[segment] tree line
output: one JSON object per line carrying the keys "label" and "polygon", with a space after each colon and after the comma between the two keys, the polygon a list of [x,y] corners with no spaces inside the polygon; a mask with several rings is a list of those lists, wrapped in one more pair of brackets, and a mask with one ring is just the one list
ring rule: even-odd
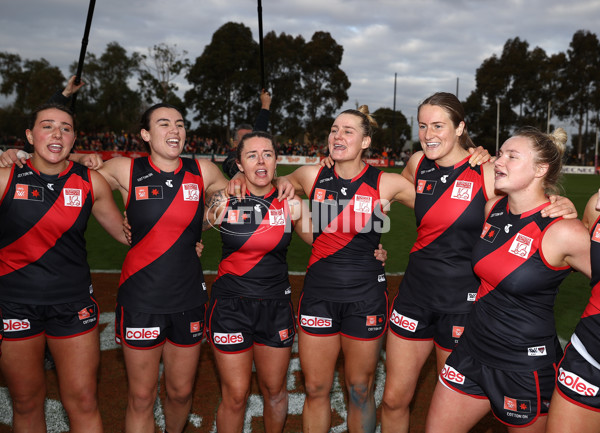
{"label": "tree line", "polygon": [[[259,95],[260,71],[259,46],[248,27],[240,23],[228,22],[218,29],[200,56],[191,62],[187,51],[162,43],[149,48],[146,53],[129,53],[117,42],[111,42],[100,56],[90,52],[86,56],[83,78],[86,84],[78,96],[76,109],[79,126],[87,131],[122,131],[137,132],[140,113],[148,106],[157,102],[168,102],[183,108],[187,118],[194,121],[194,133],[228,142],[235,124],[252,123],[260,107]],[[574,35],[566,52],[549,55],[540,47],[530,48],[529,43],[517,37],[506,42],[502,52],[485,59],[476,72],[476,88],[464,101],[470,133],[476,143],[495,153],[497,114],[501,117],[500,143],[507,138],[513,129],[521,125],[533,125],[546,130],[549,113],[563,124],[575,124],[578,133],[573,138],[575,156],[586,162],[592,157],[596,130],[600,124],[600,45],[596,34],[579,29]],[[301,36],[270,32],[263,38],[266,85],[276,96],[271,105],[271,132],[283,141],[324,142],[332,119],[348,98],[347,91],[351,84],[346,74],[340,67],[344,50],[328,32],[316,31],[308,41]],[[43,58],[37,60],[23,59],[16,53],[0,52],[0,93],[15,100],[0,110],[0,135],[22,135],[28,113],[67,82],[60,69]],[[400,149],[411,138],[411,128],[404,113],[385,107],[373,111],[381,127],[373,141],[374,147]],[[185,79],[190,88],[181,95],[176,81]],[[77,66],[75,61],[69,68],[73,74]]]}

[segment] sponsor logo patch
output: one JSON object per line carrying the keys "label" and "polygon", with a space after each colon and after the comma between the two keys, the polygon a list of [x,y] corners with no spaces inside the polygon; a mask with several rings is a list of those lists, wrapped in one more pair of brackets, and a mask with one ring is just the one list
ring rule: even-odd
{"label": "sponsor logo patch", "polygon": [[418,325],[418,321],[408,317],[400,314],[395,310],[391,313],[390,322],[397,326],[410,332],[415,332]]}
{"label": "sponsor logo patch", "polygon": [[197,322],[190,322],[190,333],[197,333],[201,331],[200,321],[195,321]]}
{"label": "sponsor logo patch", "polygon": [[468,293],[467,296],[467,301],[472,302],[474,302],[476,299],[477,293]]}
{"label": "sponsor logo patch", "polygon": [[3,319],[3,326],[4,332],[15,332],[27,330],[31,329],[31,325],[28,319],[21,320],[13,319]]}
{"label": "sponsor logo patch", "polygon": [[293,335],[293,331],[292,331],[288,329],[284,329],[279,331],[280,340],[283,341],[284,341],[288,339]]}
{"label": "sponsor logo patch", "polygon": [[285,225],[285,221],[284,210],[282,209],[269,209],[269,224],[272,226],[283,226]]}
{"label": "sponsor logo patch", "polygon": [[239,215],[240,211],[238,210],[230,210],[232,209],[228,210],[227,218],[227,222],[232,224],[240,222],[239,221]]}
{"label": "sponsor logo patch", "polygon": [[241,332],[236,333],[214,333],[213,338],[215,344],[226,345],[230,345],[239,344],[244,342],[244,338]]}
{"label": "sponsor logo patch", "polygon": [[135,194],[136,200],[160,199],[164,198],[163,197],[163,190],[161,185],[154,186],[148,185],[150,186],[143,186],[135,187]]}
{"label": "sponsor logo patch", "polygon": [[44,189],[41,187],[24,184],[16,184],[15,194],[13,199],[23,200],[40,201],[44,201]]}
{"label": "sponsor logo patch", "polygon": [[372,213],[372,197],[368,196],[358,195],[354,195],[354,211],[360,213]]}
{"label": "sponsor logo patch", "polygon": [[509,249],[509,253],[515,255],[524,259],[527,259],[529,256],[533,242],[533,239],[527,236],[518,233],[513,241],[512,245]]}
{"label": "sponsor logo patch", "polygon": [[73,188],[66,188],[62,189],[64,201],[65,206],[70,207],[82,207],[82,190]]}
{"label": "sponsor logo patch", "polygon": [[324,189],[320,188],[315,188],[314,197],[313,201],[321,203],[328,204],[332,205],[337,203],[337,192]]}
{"label": "sponsor logo patch", "polygon": [[572,372],[564,370],[563,368],[559,368],[558,382],[569,389],[576,393],[584,396],[588,396],[592,397],[598,395],[599,388],[596,386],[588,382],[579,376]]}
{"label": "sponsor logo patch", "polygon": [[493,243],[496,238],[499,231],[500,231],[500,227],[494,226],[486,222],[484,225],[481,235],[480,234],[481,239],[482,239],[488,242]]}
{"label": "sponsor logo patch", "polygon": [[154,340],[158,338],[160,334],[160,327],[140,328],[131,328],[127,327],[125,334],[125,339],[130,340]]}
{"label": "sponsor logo patch", "polygon": [[529,347],[527,351],[528,352],[528,356],[538,357],[539,356],[546,356],[547,354],[546,346],[539,346],[535,347]]}
{"label": "sponsor logo patch", "polygon": [[514,412],[525,412],[527,413],[531,412],[531,404],[530,400],[521,400],[504,396],[504,409]]}
{"label": "sponsor logo patch", "polygon": [[592,237],[592,241],[599,242],[600,242],[600,223],[595,226]]}
{"label": "sponsor logo patch", "polygon": [[460,338],[462,335],[464,331],[464,326],[453,326],[452,331],[452,337],[455,338]]}
{"label": "sponsor logo patch", "polygon": [[433,194],[435,189],[436,181],[429,181],[421,179],[419,180],[418,180],[416,192],[419,194],[424,194],[431,195]]}
{"label": "sponsor logo patch", "polygon": [[183,196],[184,201],[199,201],[200,194],[198,185],[194,183],[190,183],[186,184],[182,184]]}
{"label": "sponsor logo patch", "polygon": [[473,182],[461,180],[458,180],[454,182],[451,198],[466,201],[471,201],[472,197],[473,186]]}
{"label": "sponsor logo patch", "polygon": [[445,364],[440,374],[443,378],[449,381],[459,384],[464,384],[465,382],[465,377],[464,375],[460,373],[452,367],[446,364]]}
{"label": "sponsor logo patch", "polygon": [[301,325],[305,327],[320,328],[328,328],[332,327],[332,318],[326,318],[311,316],[302,315],[300,321]]}
{"label": "sponsor logo patch", "polygon": [[78,316],[79,320],[85,320],[91,317],[96,315],[95,305],[91,305],[82,309],[78,312]]}
{"label": "sponsor logo patch", "polygon": [[380,315],[376,315],[366,316],[366,326],[370,327],[371,326],[375,326],[382,325],[384,321],[384,315],[382,314]]}

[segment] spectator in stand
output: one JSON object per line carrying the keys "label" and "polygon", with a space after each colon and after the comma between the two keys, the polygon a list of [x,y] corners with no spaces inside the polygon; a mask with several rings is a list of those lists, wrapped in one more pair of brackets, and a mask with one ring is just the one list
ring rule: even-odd
{"label": "spectator in stand", "polygon": [[262,89],[260,97],[261,101],[261,109],[255,121],[254,128],[247,124],[240,124],[235,130],[233,140],[233,145],[229,152],[226,160],[222,164],[223,172],[230,178],[240,171],[236,163],[237,153],[237,146],[243,136],[253,131],[262,131],[267,132],[270,114],[271,96],[269,92],[264,89]]}

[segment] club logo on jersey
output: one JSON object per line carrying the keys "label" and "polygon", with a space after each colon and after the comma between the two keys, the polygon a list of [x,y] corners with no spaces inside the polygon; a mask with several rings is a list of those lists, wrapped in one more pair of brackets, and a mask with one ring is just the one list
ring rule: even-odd
{"label": "club logo on jersey", "polygon": [[363,213],[368,214],[372,213],[372,197],[368,196],[358,195],[358,194],[354,196],[354,211],[358,213]]}
{"label": "club logo on jersey", "polygon": [[465,382],[465,376],[452,367],[446,364],[445,364],[440,374],[441,377],[449,381],[459,384],[464,384]]}
{"label": "club logo on jersey", "polygon": [[239,222],[239,215],[240,211],[239,210],[235,210],[229,209],[227,215],[227,222],[231,224],[234,224]]}
{"label": "club logo on jersey", "polygon": [[200,323],[200,321],[196,321],[194,322],[190,322],[190,333],[192,333],[192,334],[200,332],[201,328]]}
{"label": "club logo on jersey", "polygon": [[172,188],[173,186],[172,180],[170,179],[169,179],[165,181],[165,183],[168,187]]}
{"label": "club logo on jersey", "polygon": [[462,335],[464,331],[464,326],[453,326],[452,331],[452,337],[455,338],[460,338]]}
{"label": "club logo on jersey", "polygon": [[332,205],[337,203],[337,192],[323,189],[321,188],[316,188],[314,194],[314,201],[317,202]]}
{"label": "club logo on jersey", "polygon": [[285,225],[285,221],[284,210],[282,209],[269,209],[269,224],[272,226],[283,226]]}
{"label": "club logo on jersey", "polygon": [[198,185],[194,183],[187,183],[189,184],[184,184],[182,185],[183,193],[183,197],[184,201],[199,201],[200,194]]}
{"label": "club logo on jersey", "polygon": [[241,332],[236,333],[214,333],[213,340],[215,344],[226,345],[230,345],[239,344],[244,342],[244,338]]}
{"label": "club logo on jersey", "polygon": [[378,282],[384,282],[386,281],[385,274],[379,274],[377,278]]}
{"label": "club logo on jersey", "polygon": [[421,194],[432,195],[434,192],[437,181],[430,181],[419,179],[417,185],[416,193]]}
{"label": "club logo on jersey", "polygon": [[366,316],[366,326],[369,327],[383,325],[385,319],[383,314],[379,315],[374,315]]}
{"label": "club logo on jersey", "polygon": [[500,230],[500,228],[492,225],[486,222],[484,225],[483,230],[480,236],[482,240],[483,239],[491,243],[493,243],[496,238],[498,233]]}
{"label": "club logo on jersey", "polygon": [[472,197],[473,187],[473,182],[461,180],[457,180],[454,184],[452,193],[451,198],[466,201],[471,201]]}
{"label": "club logo on jersey", "polygon": [[21,184],[16,184],[16,188],[15,192],[14,199],[24,200],[39,201],[44,201],[44,189],[41,187],[31,185]]}
{"label": "club logo on jersey", "polygon": [[400,314],[394,309],[390,318],[390,322],[399,327],[407,331],[412,332],[416,331],[418,325],[418,321],[408,317]]}
{"label": "club logo on jersey", "polygon": [[476,292],[474,293],[468,293],[467,296],[467,301],[470,302],[474,302],[476,299],[477,294]]}
{"label": "club logo on jersey", "polygon": [[135,187],[135,194],[136,200],[160,199],[164,198],[163,197],[163,191],[162,186],[158,185],[159,186],[154,186],[148,185],[150,186],[145,186]]}
{"label": "club logo on jersey", "polygon": [[132,328],[126,327],[125,339],[130,340],[153,340],[157,339],[160,335],[160,327],[140,328]]}
{"label": "club logo on jersey", "polygon": [[596,242],[600,242],[600,223],[595,226],[593,234],[591,239]]}
{"label": "club logo on jersey", "polygon": [[510,248],[509,249],[509,253],[515,255],[524,259],[527,259],[529,256],[533,242],[533,239],[527,236],[518,233],[515,238]]}
{"label": "club logo on jersey", "polygon": [[301,315],[300,323],[302,327],[321,328],[328,328],[332,327],[332,318],[327,318],[317,317],[313,316]]}
{"label": "club logo on jersey", "polygon": [[558,382],[564,386],[581,395],[590,397],[598,395],[599,388],[596,386],[588,382],[579,376],[572,372],[564,370],[563,368],[559,368]]}
{"label": "club logo on jersey", "polygon": [[70,207],[82,207],[82,190],[73,188],[64,188],[63,191],[64,202],[65,206]]}
{"label": "club logo on jersey", "polygon": [[87,322],[86,320],[96,315],[96,312],[95,305],[91,305],[82,309],[78,312],[78,316],[79,320],[84,321],[84,323],[88,323]]}
{"label": "club logo on jersey", "polygon": [[514,412],[522,412],[531,413],[531,404],[530,400],[521,400],[504,396],[504,409]]}
{"label": "club logo on jersey", "polygon": [[27,330],[31,329],[31,325],[28,319],[19,320],[15,319],[3,319],[3,326],[4,332],[15,332]]}
{"label": "club logo on jersey", "polygon": [[289,329],[283,329],[285,330],[280,330],[279,333],[280,341],[284,341],[287,340],[294,335],[294,334],[293,330]]}
{"label": "club logo on jersey", "polygon": [[529,347],[527,351],[528,352],[528,356],[537,357],[542,356],[546,356],[547,354],[546,346],[539,346],[535,347]]}

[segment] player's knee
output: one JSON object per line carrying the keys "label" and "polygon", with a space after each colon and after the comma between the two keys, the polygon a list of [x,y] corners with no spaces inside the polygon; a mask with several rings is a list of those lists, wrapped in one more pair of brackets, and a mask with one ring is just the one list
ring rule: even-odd
{"label": "player's knee", "polygon": [[262,387],[262,391],[264,400],[265,400],[265,404],[269,404],[271,406],[277,406],[288,399],[288,392],[285,385],[278,387],[270,387],[266,386]]}
{"label": "player's knee", "polygon": [[249,397],[250,393],[250,389],[241,389],[229,389],[223,392],[223,402],[230,410],[235,411],[242,411],[245,409],[247,401]]}
{"label": "player's knee", "polygon": [[155,386],[154,388],[144,389],[137,389],[129,391],[128,400],[129,405],[131,409],[137,412],[144,412],[152,409],[156,399],[157,389]]}
{"label": "player's knee", "polygon": [[43,412],[44,406],[45,394],[35,393],[37,394],[27,395],[11,396],[13,409],[14,412],[21,415],[32,414],[38,411]]}
{"label": "player's knee", "polygon": [[383,394],[382,405],[383,409],[391,411],[404,409],[408,408],[412,400],[413,392],[407,391],[409,390],[404,391],[396,387],[388,386],[387,382]]}
{"label": "player's knee", "polygon": [[374,391],[372,386],[367,382],[360,382],[356,383],[349,383],[348,388],[349,403],[359,407],[363,407],[367,405],[374,396]]}
{"label": "player's knee", "polygon": [[329,382],[309,380],[306,379],[305,386],[307,397],[312,399],[317,398],[329,398],[331,388],[331,384]]}

